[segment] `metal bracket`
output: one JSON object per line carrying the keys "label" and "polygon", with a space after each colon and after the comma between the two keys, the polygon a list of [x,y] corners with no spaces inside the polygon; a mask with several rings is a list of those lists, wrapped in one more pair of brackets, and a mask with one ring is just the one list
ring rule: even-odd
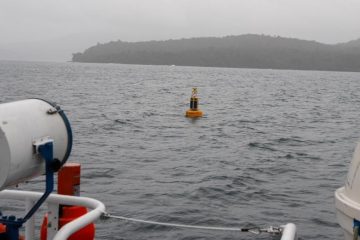
{"label": "metal bracket", "polygon": [[51,115],[54,114],[58,113],[58,112],[62,111],[60,107],[61,106],[55,105],[53,107],[47,110],[47,114]]}
{"label": "metal bracket", "polygon": [[33,152],[34,154],[38,154],[42,157],[44,158],[44,155],[43,157],[39,150],[39,147],[46,144],[51,142],[52,143],[55,141],[48,136],[45,136],[40,138],[39,139],[33,140],[32,145],[33,143]]}

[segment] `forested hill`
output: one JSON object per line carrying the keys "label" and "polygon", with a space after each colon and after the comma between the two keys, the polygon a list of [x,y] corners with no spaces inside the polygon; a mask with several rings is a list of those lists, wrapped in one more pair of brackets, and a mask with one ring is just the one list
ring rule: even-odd
{"label": "forested hill", "polygon": [[249,35],[231,36],[219,38],[212,37],[159,41],[137,42],[127,42],[119,41],[102,44],[97,45],[89,48],[82,53],[74,53],[72,61],[77,62],[112,63],[132,64],[155,65],[170,65],[193,66],[246,68],[317,70],[342,71],[353,71],[360,72],[360,39],[344,43],[332,45],[311,41],[288,38],[248,34]]}

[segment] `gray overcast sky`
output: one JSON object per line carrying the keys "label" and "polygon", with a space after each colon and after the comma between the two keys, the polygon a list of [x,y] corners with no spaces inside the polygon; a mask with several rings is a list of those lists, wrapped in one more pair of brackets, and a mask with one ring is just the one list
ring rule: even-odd
{"label": "gray overcast sky", "polygon": [[360,38],[360,0],[0,0],[0,52],[11,58],[11,54],[18,54],[18,58],[23,58],[14,50],[24,45],[37,50],[36,44],[41,45],[46,49],[46,44],[62,44],[58,49],[70,56],[73,51],[81,51],[98,42],[102,43],[120,39],[128,41],[159,40],[205,36],[215,36],[238,35],[249,33],[276,35],[312,40],[328,43],[344,42]]}

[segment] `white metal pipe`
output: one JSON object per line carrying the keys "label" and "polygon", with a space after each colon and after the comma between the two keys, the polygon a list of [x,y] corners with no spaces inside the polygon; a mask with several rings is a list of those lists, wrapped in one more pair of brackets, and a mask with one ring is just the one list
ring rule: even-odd
{"label": "white metal pipe", "polygon": [[[77,231],[98,219],[105,211],[105,207],[103,203],[97,200],[85,197],[81,197],[69,196],[56,194],[52,194],[47,198],[46,202],[50,204],[55,204],[74,205],[83,206],[92,209],[91,211],[67,224],[60,229],[54,237],[53,240],[65,240]],[[4,190],[0,192],[0,198],[19,200],[26,200],[27,204],[30,200],[35,201],[39,199],[43,193],[26,191],[8,190]],[[284,224],[281,240],[297,240],[296,231],[296,225],[292,223],[289,223],[285,225]]]}
{"label": "white metal pipe", "polygon": [[[35,221],[34,214],[32,217],[28,219],[28,220],[25,224],[25,239],[28,240],[34,240],[35,238]],[[35,203],[36,202],[30,199],[26,198],[25,205],[25,214],[27,214],[31,209]]]}
{"label": "white metal pipe", "polygon": [[[86,214],[67,224],[60,229],[53,239],[56,240],[65,240],[75,232],[93,222],[101,216],[105,211],[105,207],[103,203],[97,200],[85,197],[80,197],[70,196],[55,194],[51,194],[46,200],[46,202],[51,203],[61,204],[68,205],[74,205],[83,206],[88,208],[93,209]],[[0,197],[4,199],[24,200],[27,199],[35,200],[39,199],[42,195],[42,193],[36,192],[26,191],[8,190],[4,190],[0,192]]]}
{"label": "white metal pipe", "polygon": [[[101,203],[102,206],[104,204],[99,201],[91,198],[85,197],[70,196],[57,194],[50,194],[48,198],[47,197],[46,202],[56,203],[60,203],[66,205],[79,205],[94,209],[98,207]],[[4,191],[0,191],[0,196],[4,199],[24,200],[28,198],[35,201],[39,199],[43,194],[44,193],[28,191],[10,190],[2,190]]]}
{"label": "white metal pipe", "polygon": [[295,240],[297,239],[296,232],[296,225],[292,223],[289,223],[284,226],[282,235],[281,240]]}
{"label": "white metal pipe", "polygon": [[99,208],[95,209],[80,217],[67,224],[60,229],[56,235],[53,240],[65,240],[69,237],[75,232],[81,229],[97,219],[104,213],[105,209],[104,204],[103,207],[99,206]]}
{"label": "white metal pipe", "polygon": [[47,229],[47,239],[53,239],[56,234],[58,230],[59,216],[59,204],[57,203],[50,203],[49,201],[48,206],[47,219],[48,223],[46,227]]}

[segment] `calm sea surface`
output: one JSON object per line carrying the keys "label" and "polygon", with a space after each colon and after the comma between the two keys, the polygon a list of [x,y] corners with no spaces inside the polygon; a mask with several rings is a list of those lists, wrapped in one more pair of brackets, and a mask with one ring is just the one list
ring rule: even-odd
{"label": "calm sea surface", "polygon": [[[355,145],[360,137],[360,73],[211,68],[101,64],[11,62],[0,62],[0,103],[30,98],[42,98],[57,102],[65,111],[71,123],[74,135],[74,147],[69,161],[82,163],[82,176],[81,195],[100,199],[112,214],[151,220],[189,224],[236,227],[281,225],[290,222],[296,223],[301,239],[342,239],[342,232],[336,222],[334,203],[334,190],[343,185]],[[183,230],[110,220],[97,222],[97,239],[169,239],[279,239],[266,234],[256,235],[232,232],[209,232],[202,230]],[[192,87],[199,87],[200,107],[206,114],[202,119],[194,120],[185,118]],[[43,187],[41,178],[21,187],[28,190],[37,190]]]}

